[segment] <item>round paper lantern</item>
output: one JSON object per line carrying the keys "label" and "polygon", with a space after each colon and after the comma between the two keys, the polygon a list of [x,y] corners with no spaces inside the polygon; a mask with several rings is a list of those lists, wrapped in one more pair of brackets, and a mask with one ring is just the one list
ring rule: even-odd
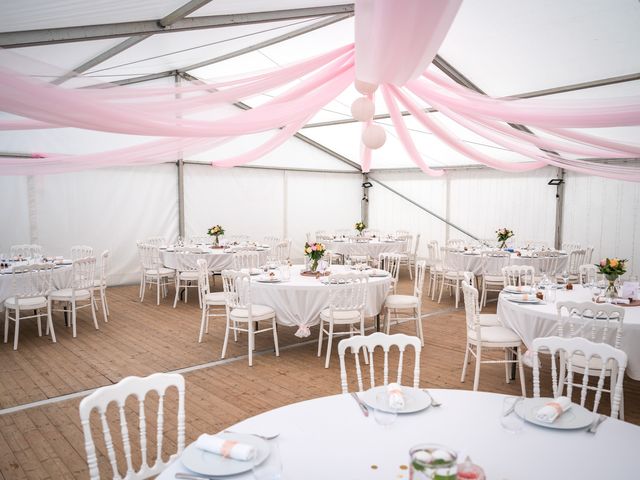
{"label": "round paper lantern", "polygon": [[366,127],[363,132],[362,136],[362,140],[365,146],[371,149],[377,149],[384,145],[386,138],[386,133],[383,127],[373,124]]}
{"label": "round paper lantern", "polygon": [[354,119],[364,122],[370,120],[373,116],[375,112],[375,106],[373,102],[369,99],[365,97],[360,97],[353,102],[351,108],[351,112]]}
{"label": "round paper lantern", "polygon": [[354,83],[356,90],[364,95],[366,95],[371,94],[375,92],[378,86],[377,85],[362,81],[356,79]]}

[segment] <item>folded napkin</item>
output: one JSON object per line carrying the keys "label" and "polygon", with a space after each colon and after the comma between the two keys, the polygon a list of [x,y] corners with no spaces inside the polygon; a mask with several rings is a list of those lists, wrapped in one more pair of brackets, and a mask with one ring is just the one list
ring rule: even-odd
{"label": "folded napkin", "polygon": [[247,444],[240,443],[234,440],[229,439],[207,434],[201,434],[196,442],[196,447],[202,450],[216,454],[221,455],[226,458],[230,458],[242,461],[248,461],[255,457],[256,451],[254,446]]}
{"label": "folded napkin", "polygon": [[[629,304],[631,303],[630,299],[626,298],[615,298],[611,300],[611,303],[616,304]],[[598,303],[605,303],[609,301],[609,299],[605,297],[601,296],[599,296],[597,300]]]}
{"label": "folded napkin", "polygon": [[387,386],[387,393],[389,397],[389,406],[394,409],[400,409],[404,408],[405,404],[404,396],[400,385],[396,383],[389,383]]}
{"label": "folded napkin", "polygon": [[503,289],[507,292],[516,293],[534,293],[532,287],[528,286],[507,286]]}
{"label": "folded napkin", "polygon": [[508,297],[509,299],[523,301],[532,301],[537,299],[536,295],[523,293],[524,294],[510,294]]}
{"label": "folded napkin", "polygon": [[540,421],[547,423],[553,423],[560,415],[568,410],[571,406],[571,401],[568,397],[562,396],[546,404],[541,408],[540,408],[536,414],[536,418]]}

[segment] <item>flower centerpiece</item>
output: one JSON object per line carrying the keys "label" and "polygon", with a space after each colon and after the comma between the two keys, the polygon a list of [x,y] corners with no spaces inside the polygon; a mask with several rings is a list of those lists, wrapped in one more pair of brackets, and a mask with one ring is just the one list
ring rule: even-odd
{"label": "flower centerpiece", "polygon": [[617,295],[615,287],[615,282],[619,276],[623,275],[626,271],[626,259],[610,258],[603,258],[596,266],[609,282],[609,284],[605,292],[605,297],[611,298],[615,298]]}
{"label": "flower centerpiece", "polygon": [[506,241],[510,238],[514,236],[514,232],[513,231],[506,228],[503,228],[496,230],[497,238],[500,243],[499,248],[504,249],[502,248],[506,248]]}
{"label": "flower centerpiece", "polygon": [[326,251],[324,244],[316,242],[311,244],[306,241],[304,250],[305,256],[307,256],[311,262],[310,269],[313,272],[317,271],[318,265],[319,260],[323,257]]}
{"label": "flower centerpiece", "polygon": [[220,235],[224,235],[225,231],[221,225],[215,225],[207,230],[207,234],[210,236],[214,236],[215,238],[215,245],[218,246],[219,244],[219,237]]}
{"label": "flower centerpiece", "polygon": [[358,231],[361,236],[362,234],[362,232],[367,228],[364,222],[360,221],[358,222],[356,222],[354,228]]}

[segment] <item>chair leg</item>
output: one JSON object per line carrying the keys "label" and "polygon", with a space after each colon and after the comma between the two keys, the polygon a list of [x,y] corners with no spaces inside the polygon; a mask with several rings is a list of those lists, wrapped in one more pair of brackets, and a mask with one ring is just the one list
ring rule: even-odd
{"label": "chair leg", "polygon": [[144,298],[144,296],[146,288],[146,276],[143,280],[142,286],[141,289],[140,301],[143,302]]}
{"label": "chair leg", "polygon": [[465,350],[465,354],[462,372],[461,377],[461,383],[465,382],[467,366],[468,366],[468,361],[470,345],[466,342]]}
{"label": "chair leg", "polygon": [[479,383],[480,372],[481,358],[481,346],[477,344],[476,349],[476,362],[475,369],[474,382],[473,391],[477,391]]}
{"label": "chair leg", "polygon": [[526,397],[526,387],[524,374],[524,370],[522,362],[522,357],[521,346],[518,346],[516,352],[517,356],[518,364],[520,379],[522,395],[524,397]]}
{"label": "chair leg", "polygon": [[16,307],[15,313],[16,315],[15,320],[14,339],[14,343],[13,350],[17,350],[18,342],[19,331],[20,313],[20,309]]}
{"label": "chair leg", "polygon": [[184,303],[186,304],[188,300],[188,292],[190,284],[190,283],[188,280],[186,283],[185,281],[184,292]]}
{"label": "chair leg", "polygon": [[53,344],[57,342],[56,338],[53,324],[52,320],[51,307],[51,302],[48,302],[47,307],[47,324],[46,331],[47,335],[50,332]]}
{"label": "chair leg", "polygon": [[385,332],[388,336],[390,332],[391,314],[390,310],[389,308],[385,308],[385,314],[384,318],[385,328]]}
{"label": "chair leg", "polygon": [[329,326],[329,331],[327,337],[327,351],[325,363],[325,368],[329,368],[331,351],[333,334],[333,329],[334,325],[332,321],[330,321]]}
{"label": "chair leg", "polygon": [[[110,315],[108,302],[106,292],[106,287],[104,287],[102,291],[101,289],[101,293],[103,294],[103,299],[106,310],[106,313],[107,317]],[[106,319],[105,321],[107,321]]]}
{"label": "chair leg", "polygon": [[[176,308],[177,302],[179,297],[180,287],[180,283],[178,279],[176,282],[176,289],[175,293],[174,300],[173,308]],[[186,297],[186,293],[185,291],[185,295]]]}
{"label": "chair leg", "polygon": [[205,306],[202,310],[201,324],[200,329],[198,342],[201,343],[203,339],[204,332],[207,321],[208,306],[205,305]]}
{"label": "chair leg", "polygon": [[95,303],[92,291],[90,300],[91,306],[91,311],[94,323],[96,330],[99,330],[99,327],[96,314]]}
{"label": "chair leg", "polygon": [[254,340],[255,342],[253,324],[252,320],[247,322],[248,328],[248,349],[249,351],[248,356],[249,362],[249,366],[253,366],[253,360]]}
{"label": "chair leg", "polygon": [[37,312],[37,317],[36,322],[37,320],[38,336],[41,337],[42,335],[41,318],[41,314],[39,310]]}
{"label": "chair leg", "polygon": [[322,347],[322,343],[324,328],[322,319],[320,319],[319,328],[319,332],[318,347],[317,356],[320,357],[321,355]]}
{"label": "chair leg", "polygon": [[108,321],[108,313],[106,301],[106,292],[102,289],[100,289],[100,300],[102,305],[103,317],[106,324]]}
{"label": "chair leg", "polygon": [[444,276],[440,285],[440,290],[438,299],[438,303],[440,303],[442,297],[444,286],[445,281]]}
{"label": "chair leg", "polygon": [[76,305],[75,302],[72,302],[71,307],[72,305],[71,318],[72,330],[72,334],[73,338],[76,338],[77,331],[76,320],[77,313],[76,309]]}
{"label": "chair leg", "polygon": [[279,357],[279,346],[277,329],[277,325],[275,317],[274,317],[272,322],[273,334],[274,343],[276,356]]}
{"label": "chair leg", "polygon": [[457,309],[459,305],[460,293],[460,283],[459,279],[456,279],[455,290],[455,308]]}
{"label": "chair leg", "polygon": [[505,364],[504,362],[505,370],[505,375],[506,383],[510,383],[510,377],[509,373],[510,367],[511,364],[507,362],[509,362],[511,354],[508,348],[504,348]]}
{"label": "chair leg", "polygon": [[421,310],[421,306],[419,305],[417,309],[415,310],[416,314],[416,327],[418,335],[421,341],[421,345],[424,346],[424,336],[422,322]]}
{"label": "chair leg", "polygon": [[225,358],[228,341],[230,326],[230,320],[228,316],[227,317],[226,324],[225,333],[221,355],[221,359]]}
{"label": "chair leg", "polygon": [[5,311],[4,331],[4,343],[8,343],[8,338],[9,318],[9,308],[6,308]]}

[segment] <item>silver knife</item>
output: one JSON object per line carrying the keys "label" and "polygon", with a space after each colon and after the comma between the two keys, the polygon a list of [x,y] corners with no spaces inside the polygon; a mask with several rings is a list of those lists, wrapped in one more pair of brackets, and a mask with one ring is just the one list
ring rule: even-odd
{"label": "silver knife", "polygon": [[597,419],[590,427],[587,431],[590,433],[595,434],[600,424],[607,420],[608,416],[604,415],[601,414]]}
{"label": "silver knife", "polygon": [[368,408],[355,392],[352,392],[351,395],[355,400],[358,404],[364,416],[367,417],[369,416],[369,412]]}

